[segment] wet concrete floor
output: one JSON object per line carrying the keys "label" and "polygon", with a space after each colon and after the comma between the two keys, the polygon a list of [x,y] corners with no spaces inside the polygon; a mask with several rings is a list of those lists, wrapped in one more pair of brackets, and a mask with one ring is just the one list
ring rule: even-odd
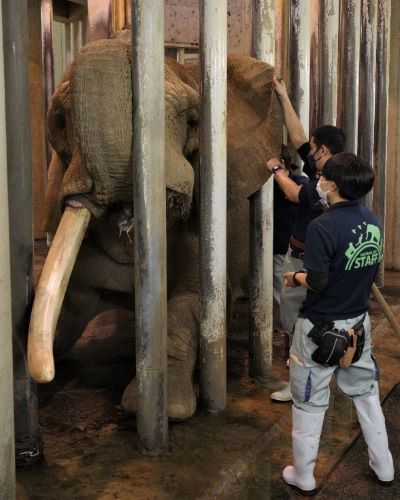
{"label": "wet concrete floor", "polygon": [[[135,420],[123,414],[118,406],[124,388],[134,374],[133,317],[128,311],[109,311],[93,320],[69,357],[58,364],[55,382],[40,388],[40,420],[45,454],[43,463],[31,470],[18,470],[18,499],[173,499],[177,498],[282,499],[298,496],[281,481],[281,470],[291,460],[291,409],[289,403],[272,403],[268,395],[279,386],[279,381],[288,379],[286,340],[280,332],[274,335],[273,379],[268,387],[257,385],[248,377],[248,329],[247,300],[237,301],[233,324],[228,337],[228,402],[226,410],[215,416],[200,410],[188,422],[169,425],[170,454],[157,458],[144,457],[138,453]],[[377,497],[366,496],[365,482],[371,479],[364,474],[358,480],[358,491],[342,496],[337,486],[327,487],[360,433],[352,403],[337,392],[333,383],[330,408],[325,420],[316,470],[317,483],[322,483],[321,498],[397,498],[387,490]],[[371,301],[374,351],[381,368],[381,399],[385,399],[400,380],[400,340],[395,336],[377,305]],[[384,293],[396,316],[400,320],[400,273],[387,273]],[[44,251],[36,254],[37,269],[41,266]],[[360,464],[364,461],[367,469],[366,453],[358,456]],[[400,441],[397,432],[389,437],[391,441]]]}

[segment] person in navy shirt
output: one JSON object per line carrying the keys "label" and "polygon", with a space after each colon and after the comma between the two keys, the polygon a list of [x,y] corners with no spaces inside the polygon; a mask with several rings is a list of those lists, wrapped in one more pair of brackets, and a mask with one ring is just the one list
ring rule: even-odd
{"label": "person in navy shirt", "polygon": [[[275,182],[288,200],[298,206],[297,216],[293,221],[292,229],[290,237],[290,246],[283,262],[283,273],[303,269],[304,246],[307,228],[309,223],[323,213],[324,206],[316,189],[319,174],[327,160],[334,154],[344,151],[346,139],[343,130],[331,125],[324,125],[315,129],[308,140],[302,125],[290,102],[284,82],[274,78],[274,86],[283,110],[285,124],[292,144],[296,149],[304,163],[303,170],[307,177],[303,176],[301,182],[288,176],[282,161],[277,158],[268,159],[265,167],[274,174]],[[306,296],[306,290],[282,287],[280,297],[280,318],[283,329],[291,339],[300,308]],[[273,401],[291,401],[290,387],[288,383],[283,389],[273,392],[270,396]]]}
{"label": "person in navy shirt", "polygon": [[[340,153],[332,157],[324,166],[317,188],[321,197],[327,201],[329,207],[324,213],[309,224],[305,244],[304,271],[290,272],[284,275],[285,285],[293,288],[304,287],[308,292],[295,327],[294,337],[290,352],[290,382],[293,402],[292,413],[293,464],[284,469],[283,478],[285,482],[306,492],[314,491],[316,485],[313,473],[325,411],[329,404],[329,384],[333,375],[340,390],[353,401],[368,449],[370,460],[369,465],[379,481],[389,485],[393,481],[394,473],[392,456],[389,450],[385,422],[380,403],[377,383],[379,371],[371,350],[370,332],[371,328],[368,312],[368,302],[371,289],[382,255],[382,239],[380,227],[374,214],[358,201],[372,189],[374,178],[373,169],[363,160],[351,153]],[[363,337],[357,337],[357,341],[365,340],[357,358],[349,366],[338,364],[330,366],[328,361],[316,360],[315,353],[317,346],[308,335],[322,321],[333,322],[337,331],[346,330],[350,336],[358,324],[364,331]]]}

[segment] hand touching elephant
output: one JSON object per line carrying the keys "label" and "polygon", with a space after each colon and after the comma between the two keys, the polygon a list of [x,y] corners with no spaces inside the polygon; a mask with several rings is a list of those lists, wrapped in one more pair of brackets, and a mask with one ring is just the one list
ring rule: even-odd
{"label": "hand touching elephant", "polygon": [[[94,316],[110,306],[110,296],[115,292],[127,294],[132,304],[134,299],[134,259],[132,185],[135,162],[131,155],[132,143],[132,98],[130,56],[130,32],[112,39],[93,42],[84,47],[56,90],[49,114],[49,138],[54,149],[46,197],[46,230],[54,233],[63,214],[86,207],[92,216],[74,265],[54,334],[54,353],[62,356],[76,341]],[[196,359],[199,322],[199,262],[198,219],[200,211],[198,192],[199,162],[198,157],[199,69],[197,65],[183,66],[166,58],[165,65],[167,228],[168,274],[168,416],[179,421],[189,417],[195,412],[196,400],[192,379]],[[268,175],[263,167],[266,158],[277,154],[281,141],[281,121],[280,108],[272,91],[273,68],[246,56],[231,56],[228,60],[228,273],[232,300],[241,292],[245,279],[248,260],[248,197],[262,186]],[[52,364],[53,334],[50,328],[44,339],[31,327],[29,338],[29,366],[33,378],[39,382],[50,381],[55,369],[43,370],[43,358],[49,356]],[[134,380],[125,391],[122,404],[129,410],[135,410],[136,385]],[[63,234],[62,238],[68,241],[70,234]],[[103,298],[107,290],[107,303]]]}

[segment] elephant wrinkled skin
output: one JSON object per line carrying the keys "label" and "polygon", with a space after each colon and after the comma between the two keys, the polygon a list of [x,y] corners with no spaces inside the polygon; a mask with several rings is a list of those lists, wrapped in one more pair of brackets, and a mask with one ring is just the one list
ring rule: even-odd
{"label": "elephant wrinkled skin", "polygon": [[[54,149],[48,180],[45,229],[54,234],[66,205],[88,208],[92,216],[69,281],[54,336],[54,354],[60,357],[70,349],[96,314],[110,307],[110,297],[126,293],[133,305],[134,287],[134,257],[132,193],[132,124],[131,51],[129,31],[112,39],[93,42],[83,48],[55,91],[49,114],[49,138]],[[199,197],[198,126],[199,104],[199,64],[183,66],[172,60],[165,60],[167,230],[168,302],[168,414],[171,419],[182,420],[191,416],[197,407],[192,379],[197,353],[199,322]],[[265,183],[269,175],[264,165],[266,159],[278,153],[281,141],[282,119],[276,97],[272,90],[273,67],[246,56],[233,55],[228,57],[228,151],[227,262],[230,303],[244,290],[248,263],[249,197]],[[133,380],[124,393],[122,405],[128,410],[135,411],[136,384]]]}

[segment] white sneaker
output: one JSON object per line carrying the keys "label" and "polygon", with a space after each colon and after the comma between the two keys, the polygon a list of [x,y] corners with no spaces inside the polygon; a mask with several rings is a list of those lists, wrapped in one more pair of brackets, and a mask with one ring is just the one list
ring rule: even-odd
{"label": "white sneaker", "polygon": [[270,398],[273,400],[283,402],[287,402],[292,400],[292,396],[289,383],[287,383],[287,385],[282,389],[278,391],[271,393]]}

